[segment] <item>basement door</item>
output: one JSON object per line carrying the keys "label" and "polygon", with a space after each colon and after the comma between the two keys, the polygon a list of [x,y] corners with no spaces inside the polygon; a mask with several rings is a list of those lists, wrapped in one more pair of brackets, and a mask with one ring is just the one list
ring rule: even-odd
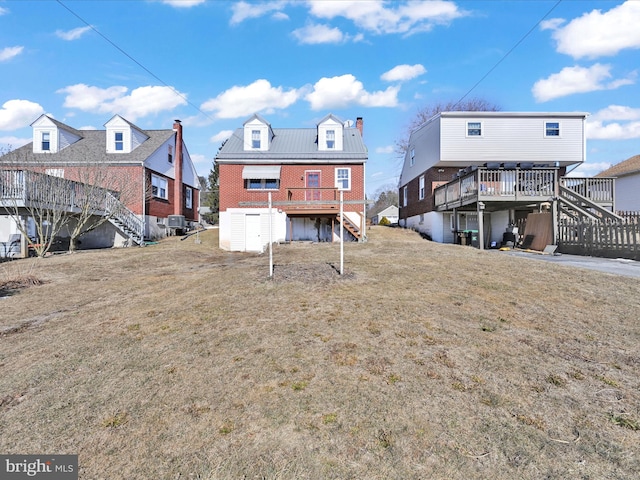
{"label": "basement door", "polygon": [[258,214],[247,214],[245,217],[245,251],[257,251],[262,252],[263,246],[261,239],[261,216]]}

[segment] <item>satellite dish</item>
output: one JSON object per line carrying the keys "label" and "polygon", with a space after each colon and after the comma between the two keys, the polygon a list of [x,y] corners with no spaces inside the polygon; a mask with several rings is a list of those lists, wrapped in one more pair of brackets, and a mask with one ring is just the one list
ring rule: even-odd
{"label": "satellite dish", "polygon": [[344,125],[346,128],[350,128],[353,126],[354,122],[351,120],[347,120]]}

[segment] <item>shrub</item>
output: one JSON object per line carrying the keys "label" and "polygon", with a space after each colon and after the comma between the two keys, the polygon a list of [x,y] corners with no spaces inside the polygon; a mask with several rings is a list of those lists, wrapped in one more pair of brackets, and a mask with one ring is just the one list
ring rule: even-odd
{"label": "shrub", "polygon": [[379,221],[379,225],[387,226],[390,225],[391,222],[385,217],[381,217],[383,218]]}

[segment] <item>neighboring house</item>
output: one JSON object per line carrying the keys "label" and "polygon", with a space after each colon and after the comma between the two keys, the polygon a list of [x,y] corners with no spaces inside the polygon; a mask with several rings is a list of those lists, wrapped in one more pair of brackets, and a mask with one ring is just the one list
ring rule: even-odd
{"label": "neighboring house", "polygon": [[399,209],[395,204],[384,209],[371,217],[371,224],[375,225],[379,224],[382,218],[386,218],[391,224],[397,224],[399,219]]}
{"label": "neighboring house", "polygon": [[[587,204],[587,191],[595,187],[586,179],[563,179],[566,168],[584,162],[586,154],[585,129],[586,113],[460,112],[441,112],[412,131],[399,182],[399,225],[419,231],[438,242],[459,243],[471,233],[477,246],[499,245],[505,238],[505,233],[512,234],[514,225],[531,213],[548,209],[555,212],[559,207],[568,213],[603,208],[598,205]],[[611,197],[599,203],[613,209]],[[612,183],[602,183],[602,188],[611,188]]]}
{"label": "neighboring house", "polygon": [[[333,241],[340,238],[341,226],[344,240],[361,241],[365,239],[365,165],[368,155],[362,136],[363,120],[358,117],[355,129],[331,114],[326,116],[313,128],[274,128],[260,115],[254,114],[221,147],[215,159],[219,166],[220,230],[220,248],[233,251],[263,251],[268,242],[299,241]],[[344,217],[340,218],[340,198],[342,192]],[[272,203],[270,209],[268,203],[270,195]]]}
{"label": "neighboring house", "polygon": [[[0,157],[0,169],[23,170],[26,178],[35,178],[25,174],[31,172],[64,178],[72,189],[82,188],[82,184],[91,183],[90,176],[97,178],[97,170],[102,171],[102,178],[121,179],[120,188],[114,193],[126,206],[134,225],[124,226],[118,222],[109,223],[99,231],[91,232],[82,237],[83,248],[92,247],[116,246],[123,243],[141,243],[143,239],[155,239],[165,235],[169,230],[168,219],[178,226],[188,227],[189,223],[198,221],[199,193],[199,180],[183,139],[183,129],[180,121],[176,120],[172,129],[156,130],[144,130],[116,114],[104,125],[106,130],[78,130],[43,114],[33,124],[33,141]],[[15,225],[5,216],[0,222],[0,241],[17,232]]]}
{"label": "neighboring house", "polygon": [[640,212],[640,155],[636,155],[626,160],[621,162],[598,174],[596,177],[616,177],[615,188],[615,203],[617,211],[630,212]]}

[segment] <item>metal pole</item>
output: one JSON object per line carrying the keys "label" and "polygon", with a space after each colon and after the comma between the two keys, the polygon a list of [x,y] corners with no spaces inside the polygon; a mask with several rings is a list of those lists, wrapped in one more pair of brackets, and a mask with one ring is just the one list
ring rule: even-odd
{"label": "metal pole", "polygon": [[273,221],[272,216],[272,196],[271,192],[268,192],[269,214],[269,276],[273,278],[273,266],[272,237],[272,225]]}
{"label": "metal pole", "polygon": [[340,275],[343,275],[344,257],[344,246],[343,237],[344,224],[343,201],[343,192],[341,189],[340,194]]}

